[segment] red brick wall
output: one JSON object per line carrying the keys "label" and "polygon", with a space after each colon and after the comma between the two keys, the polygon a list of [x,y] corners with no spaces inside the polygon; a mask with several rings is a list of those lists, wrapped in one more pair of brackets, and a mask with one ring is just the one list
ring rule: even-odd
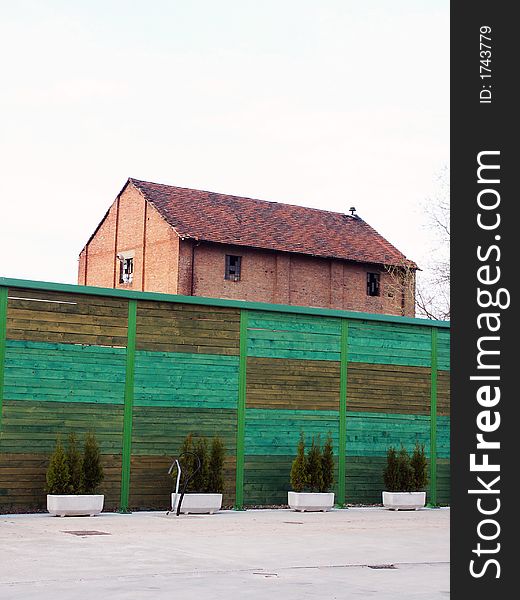
{"label": "red brick wall", "polygon": [[[164,292],[177,294],[179,238],[174,231],[151,205],[146,203],[143,197],[137,189],[130,184],[112,205],[106,218],[91,241],[80,254],[78,276],[78,283],[84,285]],[[119,262],[115,256],[122,252],[134,252],[134,271],[132,283],[126,284],[119,283]]]}
{"label": "red brick wall", "polygon": [[[402,315],[401,294],[396,292],[395,284],[390,275],[373,265],[360,264],[296,255],[278,253],[241,247],[205,243],[195,244],[181,241],[181,261],[180,272],[184,275],[179,280],[179,293],[191,294],[191,260],[194,253],[193,295],[231,299],[343,309],[356,311]],[[242,256],[240,282],[224,280],[226,254]],[[379,272],[381,278],[380,297],[367,296],[367,272]],[[405,316],[414,316],[413,303],[408,296],[404,309]]]}
{"label": "red brick wall", "polygon": [[[89,244],[79,255],[78,284],[106,287],[116,287],[176,294],[193,295],[273,303],[301,305],[400,315],[402,311],[402,294],[395,284],[395,279],[374,265],[358,264],[294,254],[280,253],[243,247],[180,240],[175,232],[133,186],[129,185],[111,207],[106,218]],[[119,284],[119,262],[115,255],[121,252],[133,252],[134,259],[133,283]],[[225,254],[242,255],[241,278],[239,282],[224,280]],[[368,297],[366,289],[367,272],[381,272],[380,297]],[[414,316],[413,293],[407,292],[404,303],[404,315]]]}

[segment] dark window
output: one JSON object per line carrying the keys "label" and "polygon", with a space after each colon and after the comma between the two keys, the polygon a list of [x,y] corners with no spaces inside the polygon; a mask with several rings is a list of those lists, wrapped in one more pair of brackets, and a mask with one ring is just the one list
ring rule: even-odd
{"label": "dark window", "polygon": [[241,273],[241,256],[226,255],[225,266],[225,279],[233,281],[239,281]]}
{"label": "dark window", "polygon": [[133,277],[133,258],[123,258],[120,262],[120,276],[119,283],[132,283]]}
{"label": "dark window", "polygon": [[367,273],[367,296],[380,296],[380,274],[376,273]]}

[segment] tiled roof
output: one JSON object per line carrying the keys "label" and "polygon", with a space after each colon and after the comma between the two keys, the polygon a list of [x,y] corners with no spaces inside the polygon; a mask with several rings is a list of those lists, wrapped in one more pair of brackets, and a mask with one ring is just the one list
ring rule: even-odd
{"label": "tiled roof", "polygon": [[133,184],[175,230],[180,237],[211,242],[244,246],[354,261],[392,265],[405,264],[415,269],[415,263],[406,259],[404,255],[359,217],[311,208],[148,182],[130,178],[129,183]]}

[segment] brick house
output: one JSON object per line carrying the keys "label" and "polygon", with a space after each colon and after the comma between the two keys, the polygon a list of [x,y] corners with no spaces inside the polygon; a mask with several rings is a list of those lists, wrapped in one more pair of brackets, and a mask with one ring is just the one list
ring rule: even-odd
{"label": "brick house", "polygon": [[130,178],[80,253],[78,283],[85,285],[285,304],[321,307],[410,316],[414,316],[415,265],[358,216],[153,183]]}

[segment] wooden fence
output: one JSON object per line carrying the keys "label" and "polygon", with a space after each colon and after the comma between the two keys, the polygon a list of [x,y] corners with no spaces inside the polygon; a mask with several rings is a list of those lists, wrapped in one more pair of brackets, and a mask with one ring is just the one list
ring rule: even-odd
{"label": "wooden fence", "polygon": [[429,502],[449,503],[449,323],[340,311],[168,295],[6,279],[0,278],[0,512],[44,508],[45,470],[58,433],[95,431],[100,444],[105,468],[104,490],[107,509],[167,508],[172,482],[166,471],[187,433],[222,437],[227,450],[224,504],[236,507],[286,503],[290,469],[300,431],[309,436],[332,433],[337,464],[335,489],[338,503],[379,503],[386,452],[390,445],[412,448],[417,440],[426,446],[430,469]]}

